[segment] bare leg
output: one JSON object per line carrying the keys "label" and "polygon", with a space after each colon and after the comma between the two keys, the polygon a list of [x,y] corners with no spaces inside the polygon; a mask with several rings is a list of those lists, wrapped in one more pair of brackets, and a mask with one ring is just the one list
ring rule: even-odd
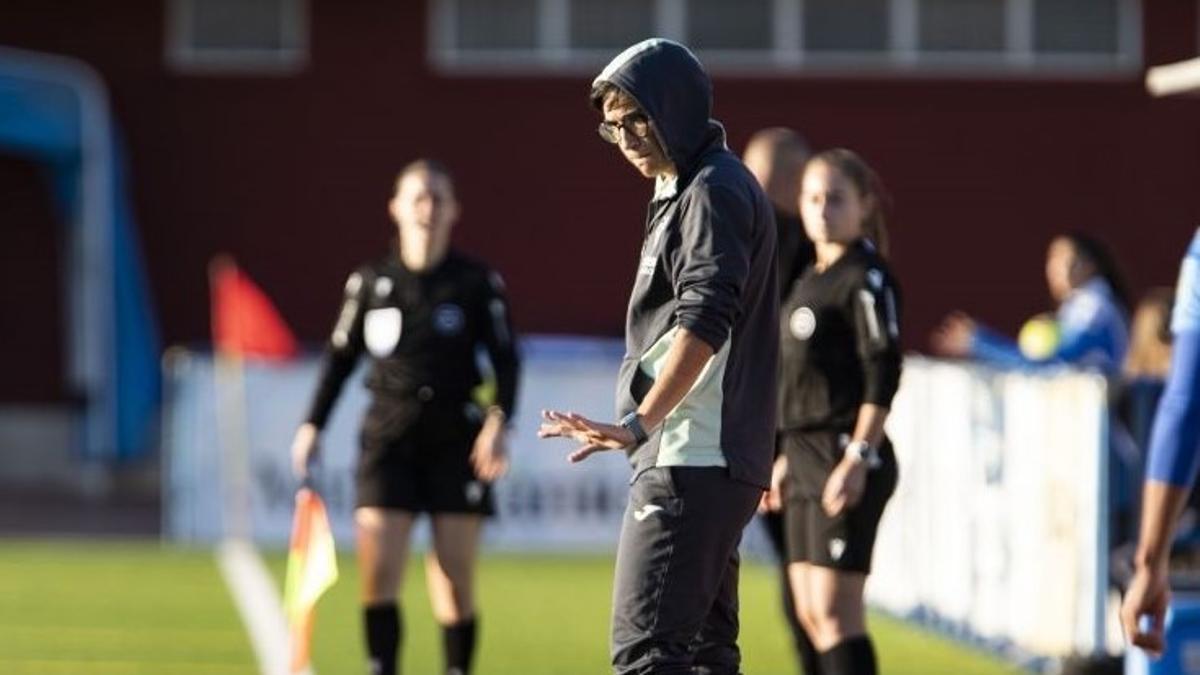
{"label": "bare leg", "polygon": [[822,675],[875,675],[877,668],[874,649],[866,632],[863,593],[866,577],[863,573],[840,571],[820,566],[810,566],[806,574],[807,580],[809,620],[813,628],[812,634],[814,644],[820,653],[819,660]]}
{"label": "bare leg", "polygon": [[363,607],[368,654],[373,672],[382,675],[391,675],[395,673],[402,633],[402,623],[397,603],[408,553],[409,539],[415,516],[409,512],[370,507],[361,507],[355,510],[358,562],[360,573],[360,597]]}
{"label": "bare leg", "polygon": [[796,619],[812,641],[816,630],[813,615],[813,602],[809,586],[811,582],[809,573],[812,568],[810,564],[803,562],[793,562],[787,564],[787,570],[789,585],[792,595],[792,603],[795,608]]}
{"label": "bare leg", "polygon": [[426,557],[426,577],[434,617],[442,627],[446,667],[446,672],[457,675],[469,672],[476,641],[476,611],[474,593],[474,578],[482,520],[481,516],[473,514],[438,514],[433,516],[434,548]]}
{"label": "bare leg", "polygon": [[475,612],[474,601],[474,570],[477,556],[482,517],[472,514],[438,514],[433,517],[433,550],[426,558],[426,576],[434,617],[441,624],[448,625],[472,618]]}
{"label": "bare leg", "polygon": [[810,565],[807,573],[808,581],[808,604],[814,645],[822,652],[827,651],[844,640],[864,635],[866,631],[863,595],[866,576],[860,573],[840,571],[828,568]]}

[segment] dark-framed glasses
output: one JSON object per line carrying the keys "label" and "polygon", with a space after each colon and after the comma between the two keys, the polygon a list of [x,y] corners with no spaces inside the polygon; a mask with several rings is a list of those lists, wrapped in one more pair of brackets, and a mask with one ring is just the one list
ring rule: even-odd
{"label": "dark-framed glasses", "polygon": [[630,113],[615,121],[605,120],[599,123],[598,132],[601,138],[612,144],[619,144],[623,131],[627,130],[638,139],[646,139],[650,133],[650,120],[644,113],[639,111]]}

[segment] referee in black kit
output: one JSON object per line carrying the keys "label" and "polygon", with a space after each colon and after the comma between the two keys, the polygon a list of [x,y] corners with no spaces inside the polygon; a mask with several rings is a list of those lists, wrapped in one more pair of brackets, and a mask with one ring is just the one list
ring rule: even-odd
{"label": "referee in black kit", "polygon": [[540,437],[568,437],[583,444],[569,458],[577,462],[600,450],[623,449],[629,456],[634,472],[617,553],[612,620],[612,663],[616,674],[687,673],[733,674],[739,672],[737,584],[741,533],[769,482],[773,451],[778,339],[774,225],[769,201],[745,166],[726,147],[724,129],[710,118],[712,92],[710,80],[693,53],[678,43],[656,38],[636,44],[615,58],[593,82],[592,103],[604,116],[599,130],[643,176],[656,180],[627,317],[626,354],[618,377],[617,424],[599,423],[570,412],[544,411]]}
{"label": "referee in black kit", "polygon": [[[460,211],[449,172],[439,163],[419,159],[400,172],[389,209],[398,231],[398,247],[383,259],[360,267],[347,280],[344,300],[331,337],[313,404],[292,445],[296,475],[306,478],[319,436],[343,385],[364,352],[373,357],[366,384],[373,397],[362,424],[355,517],[366,639],[372,675],[395,675],[403,629],[398,597],[412,528],[418,513],[431,515],[434,549],[426,556],[426,577],[435,618],[442,627],[447,675],[468,674],[478,634],[473,582],[482,518],[494,513],[490,483],[501,476],[507,467],[505,428],[516,398],[518,362],[502,281],[489,268],[450,249],[450,233]],[[487,350],[496,379],[495,403],[485,411],[472,395],[482,380],[476,363],[476,349]]]}
{"label": "referee in black kit", "polygon": [[791,286],[781,310],[780,440],[785,471],[775,473],[767,504],[784,509],[790,580],[798,617],[809,636],[812,651],[801,655],[807,675],[873,675],[878,671],[873,647],[866,631],[863,592],[879,520],[897,482],[897,462],[883,427],[900,378],[899,290],[884,258],[887,245],[880,184],[871,168],[851,150],[835,149],[816,154],[806,165],[801,182],[800,209],[805,229],[815,245],[816,260]]}

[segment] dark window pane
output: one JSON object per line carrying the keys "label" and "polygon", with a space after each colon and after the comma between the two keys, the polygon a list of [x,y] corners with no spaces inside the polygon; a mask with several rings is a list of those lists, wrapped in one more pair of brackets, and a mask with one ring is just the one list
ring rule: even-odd
{"label": "dark window pane", "polygon": [[282,14],[285,0],[194,0],[191,4],[192,49],[277,50],[292,46],[292,40],[285,40],[282,29]]}
{"label": "dark window pane", "polygon": [[1118,0],[1035,0],[1034,25],[1034,51],[1098,53],[1117,53],[1119,26]]}
{"label": "dark window pane", "polygon": [[1004,0],[921,0],[918,6],[919,18],[919,49],[929,51],[1004,51],[1005,5]]}
{"label": "dark window pane", "polygon": [[699,49],[766,50],[772,49],[772,37],[771,22],[773,5],[770,0],[690,0],[687,5],[687,27],[688,41],[692,47]]}
{"label": "dark window pane", "polygon": [[888,49],[888,0],[805,0],[803,17],[804,27],[804,49],[810,51],[882,51]]}
{"label": "dark window pane", "polygon": [[622,48],[654,35],[654,3],[647,0],[570,0],[570,46],[577,48]]}
{"label": "dark window pane", "polygon": [[457,46],[462,49],[531,49],[537,47],[538,0],[458,0],[457,33]]}

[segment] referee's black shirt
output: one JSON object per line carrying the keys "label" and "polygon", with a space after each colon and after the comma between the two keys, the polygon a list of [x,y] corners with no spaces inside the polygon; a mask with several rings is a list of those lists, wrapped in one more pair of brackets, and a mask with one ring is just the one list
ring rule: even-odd
{"label": "referee's black shirt", "polygon": [[[475,350],[485,348],[496,376],[496,404],[511,418],[516,397],[518,364],[508,307],[500,277],[483,264],[452,251],[436,268],[419,273],[407,270],[396,255],[358,268],[347,280],[341,311],[328,344],[320,381],[307,420],[319,428],[323,427],[344,383],[364,351],[374,358],[365,384],[379,404],[382,400],[400,406],[413,404],[462,405],[470,400],[472,389],[482,382]],[[377,404],[369,414],[387,414]]]}
{"label": "referee's black shirt", "polygon": [[899,290],[885,262],[867,242],[861,240],[851,245],[843,256],[821,273],[812,265],[793,283],[781,310],[780,430],[785,431],[827,430],[852,430],[863,403],[889,407],[898,386],[901,366],[901,350],[899,342]]}

